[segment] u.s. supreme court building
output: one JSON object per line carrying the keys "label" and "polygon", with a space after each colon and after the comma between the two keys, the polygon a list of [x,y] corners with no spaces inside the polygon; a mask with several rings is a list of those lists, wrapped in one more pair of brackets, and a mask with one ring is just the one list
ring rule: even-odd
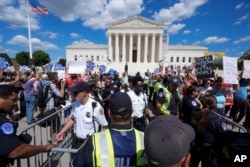
{"label": "u.s. supreme court building", "polygon": [[112,68],[113,69],[120,73],[124,72],[126,62],[128,66],[128,74],[134,74],[138,71],[142,73],[147,72],[153,72],[157,68],[163,68],[171,65],[175,68],[178,66],[182,67],[184,66],[190,66],[194,57],[199,57],[204,56],[204,51],[208,51],[206,47],[196,46],[174,45],[169,45],[169,37],[164,32],[165,25],[161,23],[139,16],[134,16],[111,23],[107,27],[108,45],[84,44],[77,44],[66,46],[66,56],[67,62],[72,61],[82,61],[91,60],[95,63],[95,67],[94,71],[98,71],[100,65],[106,65],[106,71]]}

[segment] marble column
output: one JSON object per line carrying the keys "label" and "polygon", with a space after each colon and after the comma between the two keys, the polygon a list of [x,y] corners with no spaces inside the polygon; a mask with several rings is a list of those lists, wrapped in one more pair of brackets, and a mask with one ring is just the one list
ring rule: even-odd
{"label": "marble column", "polygon": [[133,50],[133,35],[131,32],[130,37],[129,46],[130,44],[129,49],[129,62],[133,63],[132,62],[132,58]]}
{"label": "marble column", "polygon": [[145,34],[145,38],[144,43],[145,41],[144,50],[144,61],[142,62],[146,63],[144,62],[148,62],[148,34],[147,33]]}
{"label": "marble column", "polygon": [[152,37],[152,44],[151,48],[152,46],[151,54],[150,59],[151,57],[150,63],[154,63],[155,51],[155,43],[156,37],[155,39],[155,35],[153,32]]}
{"label": "marble column", "polygon": [[122,40],[122,62],[126,62],[126,56],[127,58],[126,51],[126,35],[124,32]]}
{"label": "marble column", "polygon": [[158,52],[159,50],[158,55],[158,57],[157,62],[162,59],[162,46],[163,38],[163,34],[159,34],[159,47]]}
{"label": "marble column", "polygon": [[113,53],[112,40],[112,35],[110,32],[108,35],[109,39],[108,44],[109,42],[108,46],[109,50],[108,56],[112,63],[113,61]]}
{"label": "marble column", "polygon": [[137,64],[139,62],[140,64],[141,60],[141,34],[140,33],[136,34],[138,35],[137,40]]}
{"label": "marble column", "polygon": [[117,32],[115,35],[115,62],[119,62],[119,35]]}

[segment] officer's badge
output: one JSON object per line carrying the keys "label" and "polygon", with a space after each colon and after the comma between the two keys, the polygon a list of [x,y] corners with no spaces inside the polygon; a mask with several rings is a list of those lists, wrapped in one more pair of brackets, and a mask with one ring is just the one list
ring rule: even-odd
{"label": "officer's badge", "polygon": [[13,124],[9,123],[5,123],[1,126],[1,130],[2,130],[4,134],[8,135],[13,133],[14,131],[14,129]]}
{"label": "officer's badge", "polygon": [[91,117],[91,113],[90,112],[86,112],[86,117],[90,118]]}
{"label": "officer's badge", "polygon": [[104,115],[104,113],[102,109],[99,109],[99,113],[100,115]]}
{"label": "officer's badge", "polygon": [[164,93],[163,92],[159,92],[158,96],[161,97],[163,97]]}
{"label": "officer's badge", "polygon": [[225,132],[227,130],[227,126],[226,123],[223,122],[222,124],[222,128]]}
{"label": "officer's badge", "polygon": [[195,100],[191,102],[193,106],[197,106],[197,102]]}

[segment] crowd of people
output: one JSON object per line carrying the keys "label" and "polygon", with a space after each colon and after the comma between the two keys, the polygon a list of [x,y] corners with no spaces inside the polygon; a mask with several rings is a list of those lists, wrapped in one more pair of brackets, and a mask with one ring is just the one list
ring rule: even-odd
{"label": "crowd of people", "polygon": [[[170,166],[219,167],[225,164],[231,165],[235,163],[232,159],[241,152],[250,156],[250,123],[248,95],[249,80],[242,77],[242,73],[238,76],[239,83],[234,85],[227,89],[223,87],[224,82],[223,77],[216,75],[211,78],[198,78],[188,69],[182,75],[175,72],[164,71],[160,73],[146,73],[142,76],[139,72],[132,76],[125,73],[112,75],[108,73],[101,74],[86,72],[82,75],[76,74],[66,74],[66,77],[60,80],[56,72],[40,73],[35,70],[25,73],[10,74],[2,73],[0,87],[1,120],[0,125],[4,136],[0,144],[10,138],[18,143],[0,153],[0,157],[19,158],[30,156],[42,151],[49,151],[54,145],[40,146],[42,150],[28,154],[16,156],[12,154],[22,142],[15,134],[15,127],[16,121],[13,116],[13,109],[16,102],[21,116],[26,118],[28,125],[35,123],[34,112],[46,113],[51,110],[62,108],[65,101],[70,101],[72,105],[72,110],[67,123],[55,134],[58,142],[64,140],[64,133],[70,128],[74,126],[72,148],[80,150],[75,154],[71,155],[71,166],[83,167],[100,166],[148,166],[152,167],[159,166],[165,167]],[[228,117],[237,124],[244,125],[249,133],[232,132],[228,128],[223,117]],[[8,107],[1,100],[15,96],[19,96],[12,100],[12,105]],[[11,88],[18,88],[18,92],[12,90],[8,96],[2,93],[7,86]],[[232,95],[234,100],[229,103],[227,98]],[[238,144],[242,147],[238,147],[233,144]],[[40,93],[44,99],[41,100]],[[228,141],[227,137],[233,139]],[[10,119],[9,123],[6,116]],[[225,148],[229,149],[226,153]]]}

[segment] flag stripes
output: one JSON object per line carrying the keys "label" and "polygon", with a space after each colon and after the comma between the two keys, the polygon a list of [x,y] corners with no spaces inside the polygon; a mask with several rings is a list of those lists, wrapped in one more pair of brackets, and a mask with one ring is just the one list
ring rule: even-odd
{"label": "flag stripes", "polygon": [[46,7],[38,6],[31,2],[30,2],[32,9],[32,11],[37,13],[40,14],[49,14],[49,13]]}

